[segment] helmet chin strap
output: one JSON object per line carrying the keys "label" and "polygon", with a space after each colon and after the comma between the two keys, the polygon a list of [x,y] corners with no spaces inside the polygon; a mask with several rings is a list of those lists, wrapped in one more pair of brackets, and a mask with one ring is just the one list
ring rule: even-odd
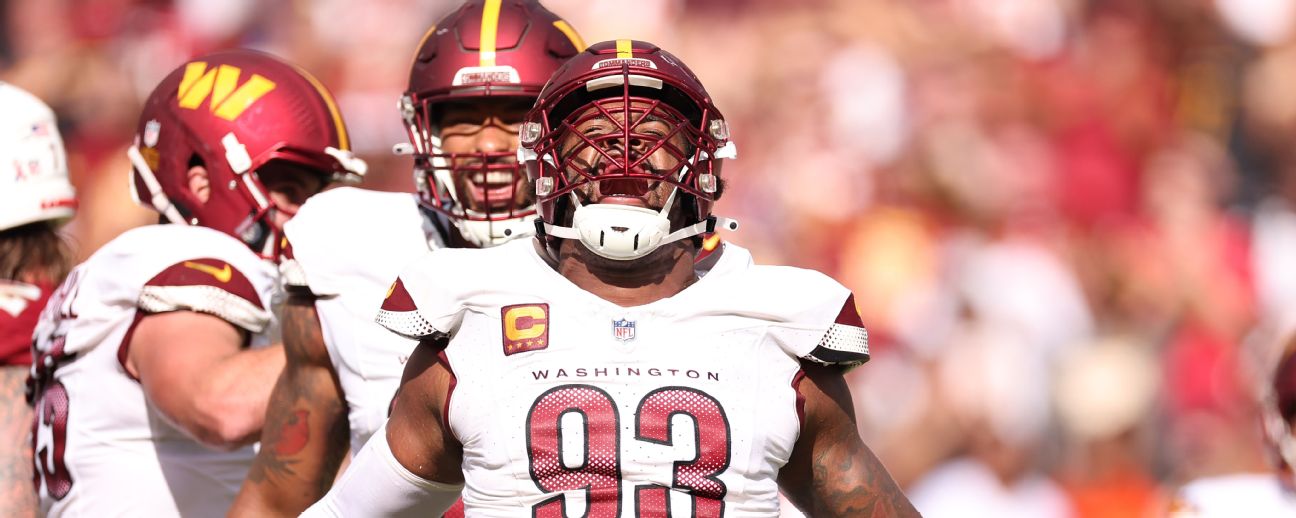
{"label": "helmet chin strap", "polygon": [[142,206],[144,202],[149,203],[153,209],[162,214],[170,223],[184,225],[189,223],[180,213],[165,193],[151,168],[143,157],[137,146],[132,144],[127,150],[127,155],[136,172],[143,181],[150,192],[146,194],[150,197],[145,201],[144,194],[139,192],[133,179],[130,183],[130,189],[133,199]]}
{"label": "helmet chin strap", "polygon": [[715,230],[717,225],[732,230],[738,229],[738,222],[728,218],[712,216],[698,223],[670,232],[669,214],[678,191],[676,187],[661,210],[626,205],[599,203],[583,206],[573,192],[571,196],[574,205],[573,222],[571,227],[556,226],[537,219],[537,232],[559,238],[579,240],[584,246],[599,256],[614,260],[626,261],[644,257],[663,245]]}
{"label": "helmet chin strap", "polygon": [[530,220],[536,216],[532,216],[502,220],[471,220],[466,218],[454,219],[452,223],[464,239],[475,246],[481,248],[501,245],[512,240],[533,235],[534,227]]}

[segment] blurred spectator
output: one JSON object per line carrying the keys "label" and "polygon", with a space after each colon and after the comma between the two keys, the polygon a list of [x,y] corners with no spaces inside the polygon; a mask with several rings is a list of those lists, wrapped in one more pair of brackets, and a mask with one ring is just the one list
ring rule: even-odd
{"label": "blurred spectator", "polygon": [[1066,456],[1059,472],[1062,484],[1075,506],[1077,518],[1139,518],[1149,516],[1159,508],[1164,496],[1150,467],[1152,457],[1151,412],[1155,404],[1160,377],[1155,358],[1146,346],[1124,336],[1111,336],[1072,350],[1061,362],[1056,384],[1055,403],[1062,427]]}
{"label": "blurred spectator", "polygon": [[1073,515],[1071,504],[1061,490],[1043,471],[1040,456],[1047,434],[1049,414],[1049,367],[1030,351],[1034,347],[1009,328],[967,321],[942,362],[939,383],[942,398],[964,435],[962,454],[938,466],[913,485],[909,494],[917,509],[929,518],[952,517],[1000,517],[1065,518]]}

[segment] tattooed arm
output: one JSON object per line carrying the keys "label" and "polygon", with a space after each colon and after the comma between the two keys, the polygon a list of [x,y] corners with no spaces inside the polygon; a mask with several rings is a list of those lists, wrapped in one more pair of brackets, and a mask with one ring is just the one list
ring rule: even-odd
{"label": "tattooed arm", "polygon": [[344,397],[324,343],[320,324],[312,296],[291,295],[285,305],[282,318],[283,336],[287,363],[272,393],[261,438],[261,447],[230,513],[231,516],[296,516],[326,493],[348,451],[349,425]]}
{"label": "tattooed arm", "polygon": [[32,412],[23,398],[28,369],[24,367],[0,366],[0,509],[5,509],[6,516],[21,517],[35,516],[37,504],[33,486],[31,442],[29,436],[32,426]]}
{"label": "tattooed arm", "polygon": [[851,397],[840,371],[835,368],[804,364],[805,377],[798,386],[798,390],[805,400],[804,425],[789,462],[780,472],[779,483],[787,497],[808,515],[818,517],[914,517],[919,516],[882,464],[861,440],[857,430]]}

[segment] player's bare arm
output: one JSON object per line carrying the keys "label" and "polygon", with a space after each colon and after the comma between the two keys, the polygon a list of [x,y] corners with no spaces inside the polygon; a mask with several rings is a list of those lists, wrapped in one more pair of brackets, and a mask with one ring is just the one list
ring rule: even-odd
{"label": "player's bare arm", "polygon": [[453,376],[444,363],[440,362],[438,356],[446,345],[444,337],[421,341],[407,363],[400,387],[394,399],[391,417],[387,424],[387,437],[394,457],[412,473],[424,479],[446,484],[462,484],[464,480],[461,465],[463,452],[461,444],[453,437],[446,419],[445,409]]}
{"label": "player's bare arm", "polygon": [[176,311],[145,316],[137,325],[130,341],[126,364],[127,371],[139,380],[150,401],[170,420],[205,445],[220,449],[231,449],[249,444],[257,439],[264,420],[267,403],[273,384],[284,364],[283,348],[279,345],[255,349],[242,349],[245,339],[243,331],[216,316],[188,311]]}
{"label": "player's bare arm", "polygon": [[804,426],[789,462],[780,472],[779,483],[788,498],[808,515],[818,517],[915,517],[919,515],[882,464],[863,442],[858,433],[850,394],[840,369],[805,363],[802,367],[807,376],[798,384],[798,391],[804,399]]}
{"label": "player's bare arm", "polygon": [[32,464],[31,443],[28,437],[31,430],[32,412],[24,401],[24,388],[29,369],[22,367],[0,367],[0,509],[4,509],[7,516],[22,517],[35,516],[36,496],[32,489]]}
{"label": "player's bare arm", "polygon": [[403,377],[393,403],[392,414],[384,429],[380,429],[353,459],[347,471],[325,497],[307,510],[302,516],[325,517],[358,515],[385,516],[435,516],[448,509],[457,501],[464,479],[461,466],[463,453],[462,446],[453,436],[445,419],[445,405],[454,375],[439,360],[439,355],[446,345],[442,338],[421,341],[407,362]]}
{"label": "player's bare arm", "polygon": [[326,493],[348,451],[349,426],[345,401],[324,342],[319,318],[314,305],[315,297],[309,294],[293,294],[287,300],[281,317],[286,364],[272,392],[261,438],[261,447],[231,512],[231,516],[296,516]]}

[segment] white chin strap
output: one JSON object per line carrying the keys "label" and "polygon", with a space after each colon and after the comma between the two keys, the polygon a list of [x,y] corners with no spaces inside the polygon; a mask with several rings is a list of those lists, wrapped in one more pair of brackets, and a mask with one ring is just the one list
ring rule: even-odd
{"label": "white chin strap", "polygon": [[715,216],[671,233],[668,215],[675,197],[673,191],[665,206],[659,211],[641,207],[616,204],[599,204],[583,205],[572,195],[574,209],[572,227],[562,227],[540,222],[545,234],[564,239],[579,239],[588,249],[600,256],[614,260],[631,260],[646,256],[663,245],[712,231],[718,227],[733,230],[738,229],[738,221]]}
{"label": "white chin strap", "polygon": [[151,168],[143,157],[137,146],[133,145],[127,149],[128,159],[135,168],[135,172],[144,182],[149,191],[147,200],[138,190],[135,182],[131,179],[129,186],[133,200],[138,204],[147,208],[152,208],[164,216],[170,223],[182,225],[190,223],[185,220],[165,193]]}
{"label": "white chin strap", "polygon": [[479,248],[496,246],[512,240],[533,235],[535,230],[533,220],[535,216],[489,221],[460,218],[451,220],[462,237],[470,243]]}

